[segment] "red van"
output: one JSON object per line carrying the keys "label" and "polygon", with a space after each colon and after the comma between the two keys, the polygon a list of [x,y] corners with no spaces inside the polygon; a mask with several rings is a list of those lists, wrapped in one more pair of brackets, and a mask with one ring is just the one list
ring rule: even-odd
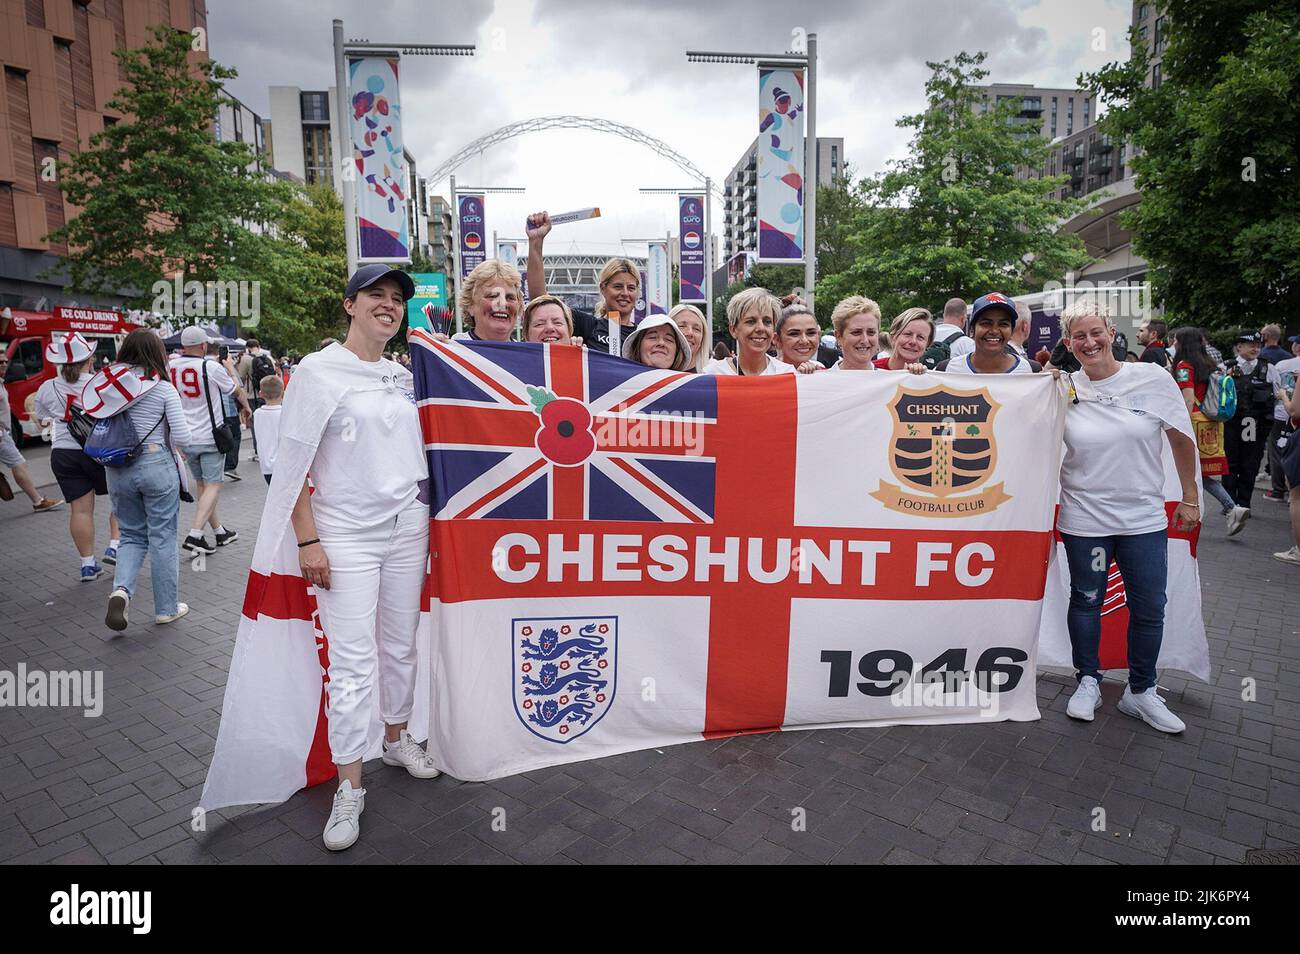
{"label": "red van", "polygon": [[0,349],[10,361],[3,385],[8,393],[11,415],[12,437],[19,444],[41,437],[41,428],[32,417],[32,405],[40,385],[57,374],[57,367],[44,359],[44,352],[55,332],[78,331],[95,346],[94,369],[115,359],[118,347],[126,334],[142,326],[130,321],[120,312],[107,309],[57,306],[52,313],[7,309],[0,313]]}

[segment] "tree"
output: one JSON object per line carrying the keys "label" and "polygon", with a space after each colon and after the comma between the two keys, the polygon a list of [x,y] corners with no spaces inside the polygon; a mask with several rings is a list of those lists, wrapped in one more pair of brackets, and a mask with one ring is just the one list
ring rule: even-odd
{"label": "tree", "polygon": [[1109,105],[1102,129],[1133,147],[1131,163],[1143,199],[1120,220],[1133,232],[1134,249],[1148,261],[1153,295],[1175,321],[1216,329],[1289,320],[1293,329],[1300,318],[1300,74],[1300,3],[1275,0],[1160,0],[1162,54],[1159,86],[1147,82],[1152,63],[1144,39],[1130,30],[1131,58],[1080,77],[1079,84],[1098,89]]}
{"label": "tree", "polygon": [[847,295],[864,293],[878,301],[886,318],[918,303],[935,310],[950,296],[972,298],[994,290],[1017,293],[1048,276],[1055,278],[1090,261],[1078,236],[1057,232],[1058,225],[1085,207],[1084,200],[1053,197],[1066,177],[1027,178],[1016,173],[1042,168],[1049,147],[1033,125],[1010,125],[1020,107],[1018,102],[1003,102],[983,113],[975,109],[980,93],[971,87],[988,74],[980,66],[986,55],[961,52],[949,61],[927,64],[933,72],[926,84],[926,112],[899,119],[898,126],[915,130],[907,157],[882,174],[862,180],[844,199],[849,220],[839,225],[837,257],[848,264],[836,270],[822,269],[816,292],[819,313]]}
{"label": "tree", "polygon": [[223,94],[221,82],[237,73],[209,60],[191,61],[191,34],[156,25],[149,45],[139,49],[114,51],[128,81],[108,104],[125,117],[91,138],[90,147],[59,164],[59,185],[68,201],[81,212],[48,238],[69,244],[66,262],[72,291],[124,295],[132,306],[147,308],[154,304],[154,283],[179,274],[183,281],[238,282],[254,278],[245,256],[264,244],[251,237],[251,228],[276,219],[285,195],[281,184],[267,181],[247,143],[216,141],[211,126],[220,105],[231,101]]}

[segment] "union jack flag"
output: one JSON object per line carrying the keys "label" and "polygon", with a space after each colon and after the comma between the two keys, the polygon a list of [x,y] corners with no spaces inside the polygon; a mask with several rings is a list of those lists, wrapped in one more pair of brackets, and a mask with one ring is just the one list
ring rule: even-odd
{"label": "union jack flag", "polygon": [[716,462],[708,445],[717,420],[717,385],[714,377],[659,370],[572,345],[487,342],[441,342],[420,330],[409,338],[433,496],[434,519],[573,520],[644,521],[708,524],[714,520]]}

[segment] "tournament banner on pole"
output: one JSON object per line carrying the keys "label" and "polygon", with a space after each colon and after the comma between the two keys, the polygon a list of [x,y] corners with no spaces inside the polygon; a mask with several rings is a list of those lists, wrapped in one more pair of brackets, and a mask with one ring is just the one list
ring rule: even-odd
{"label": "tournament banner on pole", "polygon": [[758,68],[759,90],[759,121],[757,145],[757,214],[759,222],[758,260],[763,263],[802,263],[804,259],[804,196],[805,178],[804,109],[804,71],[785,68],[763,68]]}
{"label": "tournament banner on pole", "polygon": [[572,346],[441,342],[419,331],[411,339],[416,391],[431,475],[431,755],[457,779],[480,780],[626,751],[732,734],[812,727],[1037,719],[1034,671],[1055,508],[1065,401],[1050,376],[877,373],[740,378],[659,371]]}
{"label": "tournament banner on pole", "polygon": [[705,288],[705,245],[703,205],[705,198],[702,194],[684,194],[679,196],[679,241],[680,247],[679,300],[683,302],[702,303],[706,301]]}
{"label": "tournament banner on pole", "polygon": [[648,253],[644,287],[649,314],[665,314],[670,310],[671,304],[670,274],[668,242],[648,242]]}
{"label": "tournament banner on pole", "polygon": [[459,253],[460,265],[460,275],[462,279],[486,259],[486,248],[484,199],[483,195],[463,195],[458,198],[458,210],[460,225]]}
{"label": "tournament banner on pole", "polygon": [[410,251],[406,193],[407,171],[403,150],[397,57],[350,57],[348,63],[350,116],[339,120],[347,122],[351,155],[356,166],[356,208],[359,237],[359,262],[410,261]]}

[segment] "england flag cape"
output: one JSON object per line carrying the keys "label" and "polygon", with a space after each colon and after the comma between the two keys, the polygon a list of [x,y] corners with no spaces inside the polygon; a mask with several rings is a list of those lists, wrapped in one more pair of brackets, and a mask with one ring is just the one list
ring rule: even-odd
{"label": "england flag cape", "polygon": [[[1171,520],[1168,538],[1167,601],[1163,637],[1157,666],[1163,670],[1178,670],[1208,683],[1210,674],[1207,639],[1203,620],[1197,554],[1199,526],[1187,532],[1172,527],[1172,515],[1182,497],[1181,483],[1167,441],[1163,445],[1165,509]],[[1138,363],[1124,366],[1131,369],[1124,382],[1106,386],[1106,393],[1099,393],[1082,371],[1068,376],[1078,401],[1106,403],[1157,417],[1166,427],[1177,430],[1195,443],[1190,417],[1181,394],[1169,373],[1158,365]],[[1042,666],[1073,669],[1071,646],[1066,621],[1069,596],[1069,573],[1063,546],[1058,535],[1049,570],[1049,583],[1045,595],[1039,661]],[[1117,565],[1111,561],[1107,593],[1102,610],[1101,670],[1127,668],[1127,638],[1128,614],[1125,585]],[[1204,499],[1198,472],[1198,500]]]}
{"label": "england flag cape", "polygon": [[[337,344],[302,359],[284,398],[274,476],[265,502],[230,667],[215,750],[200,803],[205,810],[234,805],[282,802],[302,788],[329,780],[336,775],[328,741],[325,685],[328,668],[328,639],[321,627],[313,590],[301,574],[290,517],[329,418],[350,393],[384,387]],[[427,634],[421,633],[416,699],[411,724],[413,731],[428,723]],[[377,692],[366,759],[381,755],[383,731]],[[410,390],[410,373],[395,365],[398,387]]]}

